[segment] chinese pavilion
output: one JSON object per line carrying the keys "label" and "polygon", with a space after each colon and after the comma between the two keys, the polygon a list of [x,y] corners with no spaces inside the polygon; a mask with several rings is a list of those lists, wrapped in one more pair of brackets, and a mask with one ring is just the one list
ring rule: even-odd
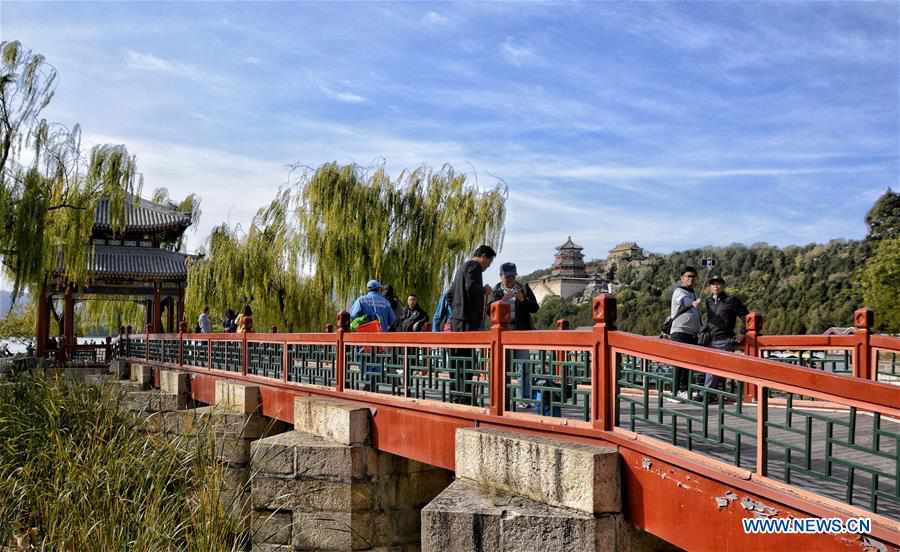
{"label": "chinese pavilion", "polygon": [[[58,360],[72,357],[76,347],[74,316],[76,303],[94,298],[111,296],[140,302],[145,305],[147,326],[152,333],[175,332],[177,322],[184,318],[184,294],[187,278],[186,255],[177,251],[176,245],[191,222],[190,214],[180,212],[173,206],[157,204],[140,198],[133,198],[128,202],[124,228],[114,234],[109,200],[101,200],[95,210],[90,243],[84,246],[89,248],[86,282],[82,285],[76,285],[68,280],[64,272],[61,251],[56,271],[41,292],[37,300],[37,356],[46,357],[50,336],[50,315],[54,300],[61,298],[63,303],[62,326],[62,348],[56,352]],[[163,313],[165,309],[167,325],[163,326]]]}

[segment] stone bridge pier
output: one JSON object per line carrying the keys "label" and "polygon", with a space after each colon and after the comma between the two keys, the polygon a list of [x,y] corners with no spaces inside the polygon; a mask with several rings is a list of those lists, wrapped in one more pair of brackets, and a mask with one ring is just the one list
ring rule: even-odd
{"label": "stone bridge pier", "polygon": [[[378,408],[343,400],[308,395],[295,398],[292,426],[260,416],[260,388],[252,383],[217,380],[214,406],[194,405],[190,374],[160,369],[158,377],[151,367],[133,363],[131,371],[119,371],[120,376],[130,375],[128,408],[145,413],[150,430],[177,436],[192,435],[204,427],[212,430],[226,472],[223,499],[247,522],[254,552],[346,551],[409,552],[641,551],[674,550],[672,546],[634,527],[624,519],[620,457],[616,448],[559,441],[519,431],[485,428],[460,428],[455,437],[455,472],[378,450],[374,445],[372,419]],[[158,380],[160,390],[149,389]]]}

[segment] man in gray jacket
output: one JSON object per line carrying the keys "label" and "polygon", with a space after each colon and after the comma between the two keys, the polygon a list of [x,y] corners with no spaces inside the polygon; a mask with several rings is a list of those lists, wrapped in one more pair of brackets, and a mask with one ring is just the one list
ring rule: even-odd
{"label": "man in gray jacket", "polygon": [[[695,295],[694,286],[697,276],[696,268],[687,265],[681,272],[680,285],[675,288],[671,300],[670,315],[673,319],[671,327],[670,336],[673,341],[696,345],[701,325],[699,306],[701,302]],[[688,399],[687,393],[690,371],[686,369],[675,367],[673,376],[676,395],[679,399]]]}

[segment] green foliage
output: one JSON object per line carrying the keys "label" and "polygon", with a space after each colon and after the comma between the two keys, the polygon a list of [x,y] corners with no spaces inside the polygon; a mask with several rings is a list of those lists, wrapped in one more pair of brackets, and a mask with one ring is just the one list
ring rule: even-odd
{"label": "green foliage", "polygon": [[[38,118],[52,98],[55,86],[56,72],[41,56],[25,49],[16,41],[0,43],[0,134],[0,216],[3,226],[0,236],[0,256],[6,276],[13,280],[13,304],[23,288],[28,286],[38,289],[59,266],[60,261],[68,279],[75,283],[82,283],[86,276],[87,247],[96,204],[103,197],[110,201],[112,226],[115,232],[125,223],[126,203],[131,195],[139,195],[140,185],[135,160],[123,145],[101,145],[93,148],[86,163],[82,158],[80,129],[76,124],[71,130]],[[23,145],[32,148],[30,166],[21,165]]]}
{"label": "green foliage", "polygon": [[192,321],[208,303],[215,322],[225,308],[239,309],[246,301],[252,305],[256,330],[263,331],[276,324],[281,331],[320,331],[325,323],[333,322],[335,313],[364,291],[366,282],[373,277],[393,286],[400,295],[415,292],[424,306],[431,307],[457,266],[480,242],[500,245],[505,214],[506,189],[500,186],[482,193],[449,167],[437,172],[422,168],[404,173],[394,182],[380,169],[370,174],[354,165],[341,166],[331,162],[300,178],[297,189],[282,190],[268,207],[259,211],[245,234],[223,225],[214,230],[209,240],[207,257],[192,264],[189,271],[187,310]]}
{"label": "green foliage", "polygon": [[30,304],[21,304],[7,313],[0,313],[0,315],[5,314],[6,316],[0,319],[0,340],[13,340],[25,342],[33,339],[35,327],[35,308]]}
{"label": "green foliage", "polygon": [[40,550],[77,550],[92,551],[127,550],[145,551],[170,550],[200,551],[241,549],[248,537],[219,499],[223,489],[222,466],[215,461],[213,441],[206,435],[170,441],[145,431],[140,420],[119,410],[119,391],[61,380],[19,375],[12,385],[0,386],[0,544],[34,527],[33,545]]}
{"label": "green foliage", "polygon": [[[699,267],[701,259],[711,257],[717,260],[716,271],[726,279],[728,292],[740,297],[751,310],[761,312],[765,319],[765,332],[771,334],[821,333],[830,326],[851,326],[853,310],[863,305],[862,289],[858,284],[857,269],[865,264],[869,252],[865,242],[834,240],[826,244],[787,247],[782,249],[767,244],[737,245],[689,250],[661,256],[655,255],[641,266],[625,266],[616,276],[625,286],[616,292],[618,308],[618,327],[624,330],[645,335],[657,335],[662,322],[668,315],[671,295],[678,280],[680,268],[688,264]],[[551,327],[545,322],[562,317],[554,302],[541,307],[543,327]],[[574,325],[590,325],[589,305],[579,307]],[[701,270],[700,281],[705,284],[706,272]]]}
{"label": "green foliage", "polygon": [[900,333],[900,237],[881,241],[874,254],[868,261],[862,273],[862,280],[866,305],[876,311],[875,324],[875,330],[891,333]]}
{"label": "green foliage", "polygon": [[865,220],[869,230],[866,240],[877,241],[884,239],[891,239],[900,238],[900,194],[894,192],[889,188],[876,202],[867,214]]}

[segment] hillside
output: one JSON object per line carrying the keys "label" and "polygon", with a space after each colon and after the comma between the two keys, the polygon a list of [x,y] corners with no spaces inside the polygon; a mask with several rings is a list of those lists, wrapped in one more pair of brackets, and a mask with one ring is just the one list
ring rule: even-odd
{"label": "hillside", "polygon": [[[662,320],[667,316],[670,297],[682,266],[689,264],[699,268],[701,259],[711,257],[717,261],[716,271],[726,279],[728,291],[742,298],[751,310],[761,311],[765,320],[765,333],[791,334],[820,333],[832,326],[847,326],[851,324],[853,311],[863,305],[862,290],[858,283],[858,272],[870,254],[870,244],[864,241],[834,240],[826,244],[814,244],[781,248],[762,243],[749,246],[739,244],[675,252],[667,255],[654,255],[644,266],[623,268],[616,276],[622,286],[616,293],[619,309],[619,327],[624,330],[647,335],[657,335]],[[546,299],[537,315],[536,326],[549,329],[556,318],[568,318],[575,326],[591,324],[589,304],[574,305],[553,297]],[[701,269],[700,280],[704,282],[707,274]]]}

